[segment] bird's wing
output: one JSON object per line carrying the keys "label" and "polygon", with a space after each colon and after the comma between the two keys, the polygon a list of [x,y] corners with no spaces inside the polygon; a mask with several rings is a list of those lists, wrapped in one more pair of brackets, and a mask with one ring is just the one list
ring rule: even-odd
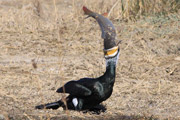
{"label": "bird's wing", "polygon": [[84,86],[80,84],[76,81],[71,81],[67,83],[56,91],[56,92],[61,93],[69,93],[70,95],[79,96],[87,96],[91,95],[92,91],[91,93],[91,90]]}

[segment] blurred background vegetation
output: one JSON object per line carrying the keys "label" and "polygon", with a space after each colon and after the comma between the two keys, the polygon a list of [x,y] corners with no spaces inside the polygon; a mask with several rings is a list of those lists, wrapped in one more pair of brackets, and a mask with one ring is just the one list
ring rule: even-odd
{"label": "blurred background vegetation", "polygon": [[174,12],[178,12],[178,11],[180,8],[180,0],[126,0],[128,1],[124,0],[121,0],[121,4],[120,7],[121,5],[122,16],[130,18],[135,17],[140,17],[140,15],[145,15],[143,16],[152,15],[163,15],[168,14]]}
{"label": "blurred background vegetation", "polygon": [[[111,2],[109,1],[103,1],[95,2],[99,4],[99,6],[97,6],[94,4],[90,4],[88,5],[93,5],[92,7],[96,8],[100,8],[101,12],[103,12],[106,8],[106,12],[110,12],[109,11],[112,13],[111,16],[116,16],[116,18],[120,18],[129,19],[139,18],[143,16],[161,15],[166,15],[172,13],[178,12],[180,8],[180,0],[115,0],[117,1],[113,0]],[[94,3],[94,0],[93,1]]]}

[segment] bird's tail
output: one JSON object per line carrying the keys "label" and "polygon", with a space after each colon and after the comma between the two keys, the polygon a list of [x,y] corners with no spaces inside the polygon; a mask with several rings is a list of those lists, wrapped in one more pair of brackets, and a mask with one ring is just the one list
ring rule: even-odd
{"label": "bird's tail", "polygon": [[37,109],[57,109],[62,106],[64,106],[64,103],[60,100],[58,101],[46,104],[42,104],[35,107]]}

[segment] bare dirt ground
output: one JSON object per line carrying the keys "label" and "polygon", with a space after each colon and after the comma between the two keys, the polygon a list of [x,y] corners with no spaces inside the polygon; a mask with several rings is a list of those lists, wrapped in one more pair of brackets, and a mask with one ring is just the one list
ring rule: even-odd
{"label": "bare dirt ground", "polygon": [[75,6],[71,5],[73,1],[56,1],[54,7],[53,2],[45,1],[40,4],[36,2],[33,3],[20,0],[0,0],[0,90],[0,119],[50,119],[54,120],[59,119],[105,119],[140,120],[167,119],[171,120],[180,119],[180,29],[180,14],[176,13],[165,16],[148,17],[140,19],[136,21],[126,21],[111,18],[117,30],[117,38],[123,41],[120,45],[121,51],[120,57],[118,62],[116,80],[113,93],[111,97],[102,104],[108,109],[103,113],[97,115],[90,112],[85,113],[74,111],[63,111],[61,108],[57,110],[37,110],[33,108],[38,104],[52,102],[60,99],[64,95],[54,92],[61,86],[69,80],[77,80],[83,77],[97,77],[103,74],[105,70],[105,62],[103,56],[103,42],[98,24],[92,19],[85,19],[81,9],[83,4],[88,5],[86,2],[80,2]]}

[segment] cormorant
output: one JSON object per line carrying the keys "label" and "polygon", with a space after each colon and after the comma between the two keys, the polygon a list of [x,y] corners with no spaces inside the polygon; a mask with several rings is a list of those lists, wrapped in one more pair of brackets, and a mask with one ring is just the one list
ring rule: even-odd
{"label": "cormorant", "polygon": [[104,40],[104,54],[106,62],[106,69],[105,73],[101,76],[97,78],[83,78],[77,81],[73,80],[68,82],[63,86],[59,88],[56,92],[61,93],[69,93],[69,96],[66,97],[64,102],[62,99],[56,102],[54,102],[46,104],[36,106],[37,109],[56,109],[62,106],[65,110],[67,106],[67,108],[73,110],[86,110],[91,109],[107,99],[111,96],[113,90],[113,86],[115,81],[116,71],[116,65],[118,60],[119,54],[120,53],[119,48],[115,42],[116,32],[114,27],[111,21],[103,16],[99,14],[95,13],[91,11],[85,7],[83,7],[84,13],[89,17],[93,17],[97,21],[100,26],[102,33],[102,37]]}

